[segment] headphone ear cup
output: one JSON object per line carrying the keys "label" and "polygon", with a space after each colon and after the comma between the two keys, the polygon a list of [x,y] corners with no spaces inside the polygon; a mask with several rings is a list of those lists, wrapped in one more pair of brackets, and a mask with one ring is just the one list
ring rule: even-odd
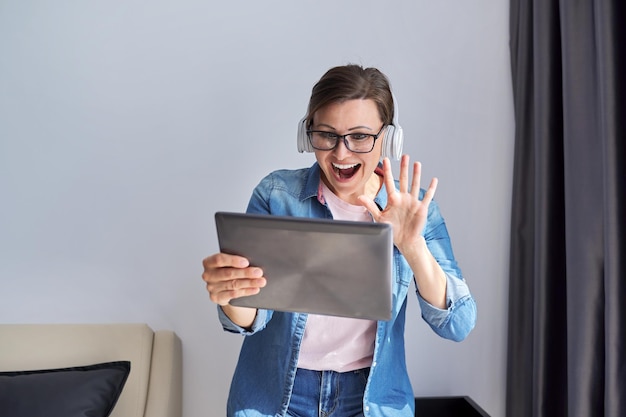
{"label": "headphone ear cup", "polygon": [[393,142],[391,145],[391,156],[397,160],[400,160],[402,155],[403,143],[403,130],[401,126],[397,125],[394,128]]}
{"label": "headphone ear cup", "polygon": [[387,129],[383,140],[381,157],[393,158],[398,160],[402,157],[403,139],[403,130],[398,121],[398,105],[394,94],[392,92],[392,96],[394,108],[394,113],[392,122]]}
{"label": "headphone ear cup", "polygon": [[403,131],[400,125],[388,125],[383,140],[381,158],[387,157],[391,159],[399,160],[401,158],[403,145]]}
{"label": "headphone ear cup", "polygon": [[389,157],[390,159],[392,156],[391,149],[391,145],[393,142],[393,137],[395,129],[394,125],[388,125],[385,132],[383,139],[382,146],[381,158]]}
{"label": "headphone ear cup", "polygon": [[306,131],[306,121],[307,123],[306,116],[300,120],[298,125],[297,140],[297,144],[298,152],[302,153],[305,152],[313,152],[313,150],[308,139]]}

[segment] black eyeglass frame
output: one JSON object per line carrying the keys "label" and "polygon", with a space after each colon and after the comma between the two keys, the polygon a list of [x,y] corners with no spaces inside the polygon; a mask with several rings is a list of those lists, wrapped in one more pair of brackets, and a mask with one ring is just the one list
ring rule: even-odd
{"label": "black eyeglass frame", "polygon": [[[322,151],[332,151],[338,146],[340,138],[343,141],[344,145],[350,152],[357,153],[370,153],[374,149],[376,141],[380,136],[386,126],[384,123],[383,125],[377,134],[364,133],[360,132],[354,133],[349,133],[344,135],[340,135],[333,132],[321,130],[307,130],[306,133],[310,144],[314,149]],[[360,151],[352,150],[349,145],[349,141],[347,139],[348,136],[352,136],[355,135],[362,135],[371,137],[374,139],[371,148],[367,151]],[[319,148],[313,145],[312,138],[312,133],[322,133],[334,136],[335,143],[333,147],[329,148]]]}

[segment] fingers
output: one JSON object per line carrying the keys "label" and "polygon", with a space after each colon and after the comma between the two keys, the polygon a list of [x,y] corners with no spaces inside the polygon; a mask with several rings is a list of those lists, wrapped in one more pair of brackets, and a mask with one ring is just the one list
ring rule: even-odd
{"label": "fingers", "polygon": [[[408,155],[403,155],[401,160],[399,182],[400,192],[404,193],[408,192],[417,199],[420,193],[421,183],[422,165],[420,161],[415,161],[413,164],[412,180],[409,188],[409,177],[408,173],[410,158]],[[430,202],[434,196],[438,182],[438,178],[433,178],[427,190],[423,200]],[[385,176],[390,178],[392,183],[393,182],[390,165],[388,162],[387,166],[389,170],[389,175],[385,169]],[[391,189],[388,185],[387,189]]]}
{"label": "fingers", "polygon": [[220,305],[226,305],[231,299],[258,293],[266,284],[261,268],[250,266],[248,260],[242,257],[223,253],[218,253],[203,260],[204,271],[201,278],[206,282],[206,287],[212,301]]}
{"label": "fingers", "polygon": [[357,197],[362,206],[364,206],[370,213],[375,221],[378,221],[379,217],[380,217],[381,211],[374,201],[374,200],[364,195],[360,195],[362,196]]}
{"label": "fingers", "polygon": [[230,254],[222,253],[218,253],[208,257],[203,260],[203,265],[205,270],[210,269],[226,267],[244,268],[249,266],[249,261],[244,257]]}
{"label": "fingers", "polygon": [[[413,180],[410,192],[415,198],[418,198],[420,190],[421,179],[421,175],[422,167],[421,162],[418,161],[413,164]],[[428,188],[423,196],[422,201],[427,207],[434,197],[438,183],[438,179],[436,177],[431,180]]]}
{"label": "fingers", "polygon": [[[415,198],[418,198],[420,189],[421,179],[421,164],[419,161],[415,161],[413,165],[413,180],[411,184],[411,188],[410,191],[411,195]],[[408,165],[408,160],[407,163]]]}
{"label": "fingers", "polygon": [[399,183],[401,193],[408,193],[409,181],[408,167],[410,159],[408,155],[402,155],[400,166],[400,170]]}
{"label": "fingers", "polygon": [[395,186],[391,165],[389,158],[385,157],[383,160],[383,177],[385,186],[389,195],[396,191]]}
{"label": "fingers", "polygon": [[260,277],[258,278],[244,278],[222,279],[215,281],[209,280],[204,282],[207,282],[206,287],[212,301],[220,305],[227,305],[232,299],[250,295],[257,294],[266,284],[265,278]]}
{"label": "fingers", "polygon": [[438,178],[434,177],[431,181],[428,188],[425,193],[423,198],[422,201],[425,206],[428,206],[434,197],[438,183]]}
{"label": "fingers", "polygon": [[[422,164],[418,160],[412,164],[412,181],[410,181],[409,173],[410,159],[409,155],[403,155],[401,159],[399,181],[399,190],[396,191],[390,162],[388,158],[383,158],[383,169],[385,186],[389,195],[396,192],[403,193],[410,193],[415,199],[419,199],[421,184]],[[438,178],[433,178],[430,183],[426,191],[422,200],[427,206],[433,200],[438,183]],[[369,206],[362,202],[373,215],[376,211]]]}
{"label": "fingers", "polygon": [[[409,155],[402,155],[400,164],[399,185],[399,193],[411,193],[415,198],[419,194],[420,186],[421,163],[417,162],[413,163],[413,180],[411,183],[410,180],[409,173],[410,159]],[[394,181],[391,164],[388,158],[383,159],[383,169],[386,187],[389,193],[396,191]]]}

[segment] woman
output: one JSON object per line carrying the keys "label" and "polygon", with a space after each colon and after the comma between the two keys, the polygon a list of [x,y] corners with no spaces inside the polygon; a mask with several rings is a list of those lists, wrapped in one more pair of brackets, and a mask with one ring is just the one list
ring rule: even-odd
{"label": "woman", "polygon": [[387,77],[376,69],[349,65],[330,69],[313,88],[307,115],[303,120],[299,134],[299,149],[315,151],[316,163],[308,169],[275,171],[263,179],[253,192],[247,211],[253,213],[391,223],[393,230],[394,254],[394,303],[391,321],[376,321],[244,308],[228,305],[231,299],[258,293],[266,283],[261,268],[250,266],[246,258],[220,253],[205,258],[203,278],[212,301],[218,304],[218,316],[225,330],[246,335],[231,385],[227,409],[228,416],[414,416],[414,398],[405,363],[404,330],[407,294],[411,279],[417,284],[417,296],[424,320],[442,337],[458,341],[465,338],[475,324],[476,306],[454,258],[445,224],[433,199],[438,182],[434,178],[426,190],[420,190],[421,164],[411,163],[405,154],[401,159],[399,180],[394,180],[387,155],[400,149],[401,133],[394,119],[394,102]]}

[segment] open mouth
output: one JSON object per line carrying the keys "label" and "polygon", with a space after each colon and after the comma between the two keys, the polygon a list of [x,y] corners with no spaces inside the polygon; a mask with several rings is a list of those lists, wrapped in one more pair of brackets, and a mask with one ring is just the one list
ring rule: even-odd
{"label": "open mouth", "polygon": [[361,164],[339,164],[333,163],[332,165],[336,176],[341,179],[348,179],[354,176],[361,166]]}

